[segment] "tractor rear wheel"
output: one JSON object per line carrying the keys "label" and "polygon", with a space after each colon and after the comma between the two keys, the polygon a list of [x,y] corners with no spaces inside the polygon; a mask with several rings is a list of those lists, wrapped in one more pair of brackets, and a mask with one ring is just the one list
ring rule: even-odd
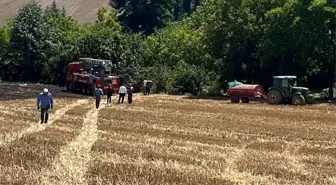
{"label": "tractor rear wheel", "polygon": [[302,95],[294,95],[292,98],[292,104],[295,105],[305,105],[306,104],[305,99]]}
{"label": "tractor rear wheel", "polygon": [[283,98],[281,94],[278,90],[273,89],[267,93],[267,99],[270,104],[281,104],[283,102]]}

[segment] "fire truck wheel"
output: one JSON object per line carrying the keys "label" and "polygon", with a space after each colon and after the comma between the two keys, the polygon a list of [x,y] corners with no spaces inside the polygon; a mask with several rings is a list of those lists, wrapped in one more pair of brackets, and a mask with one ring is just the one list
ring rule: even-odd
{"label": "fire truck wheel", "polygon": [[249,103],[249,98],[241,98],[242,102],[245,103]]}
{"label": "fire truck wheel", "polygon": [[239,103],[240,99],[239,97],[231,97],[230,100],[231,98],[231,103]]}
{"label": "fire truck wheel", "polygon": [[71,90],[70,85],[70,83],[67,83],[66,86],[67,91]]}
{"label": "fire truck wheel", "polygon": [[91,96],[95,95],[94,94],[94,90],[93,89],[89,89],[88,92],[90,93],[87,93]]}
{"label": "fire truck wheel", "polygon": [[81,90],[82,94],[86,95],[85,94],[85,87],[83,86],[82,85]]}

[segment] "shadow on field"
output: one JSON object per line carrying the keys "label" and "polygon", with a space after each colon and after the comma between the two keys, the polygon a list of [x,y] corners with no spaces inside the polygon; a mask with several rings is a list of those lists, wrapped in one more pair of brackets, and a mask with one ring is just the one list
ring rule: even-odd
{"label": "shadow on field", "polygon": [[0,82],[0,101],[10,100],[31,99],[37,98],[40,92],[42,92],[44,88],[48,88],[49,92],[51,92],[54,98],[87,98],[89,97],[78,94],[67,92],[61,89],[63,89],[63,88],[52,85],[36,84],[26,84],[20,83],[4,82]]}
{"label": "shadow on field", "polygon": [[185,96],[187,97],[183,97],[183,99],[197,99],[202,100],[200,99],[207,100],[218,100],[225,101],[230,100],[229,97],[225,96]]}
{"label": "shadow on field", "polygon": [[330,100],[320,99],[316,99],[315,102],[315,104],[328,104],[334,106],[336,106],[336,101],[334,100]]}
{"label": "shadow on field", "polygon": [[[187,97],[183,97],[183,99],[187,99],[202,100],[213,100],[226,101],[230,101],[230,98],[227,96],[185,96]],[[327,104],[332,106],[336,106],[336,102],[334,99],[334,101],[323,99],[317,98],[319,99],[315,99],[315,103],[312,105]],[[265,99],[251,99],[250,102],[253,103],[263,103],[261,104],[267,103],[267,100]],[[230,103],[232,102],[228,102],[226,103]]]}

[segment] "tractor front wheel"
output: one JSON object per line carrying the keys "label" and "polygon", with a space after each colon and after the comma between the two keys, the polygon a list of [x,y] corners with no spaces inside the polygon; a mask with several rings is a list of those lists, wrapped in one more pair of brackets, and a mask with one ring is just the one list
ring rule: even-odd
{"label": "tractor front wheel", "polygon": [[281,104],[283,102],[283,98],[281,94],[278,90],[273,89],[267,93],[267,98],[269,103],[272,104]]}
{"label": "tractor front wheel", "polygon": [[292,104],[295,105],[305,105],[306,104],[305,99],[302,95],[294,95],[292,98]]}
{"label": "tractor front wheel", "polygon": [[313,95],[309,94],[307,97],[307,103],[310,104],[314,104],[315,103],[315,99],[314,99]]}

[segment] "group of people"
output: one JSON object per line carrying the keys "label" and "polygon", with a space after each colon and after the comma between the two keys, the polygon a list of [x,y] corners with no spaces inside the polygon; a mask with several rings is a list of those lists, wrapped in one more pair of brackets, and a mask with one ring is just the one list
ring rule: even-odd
{"label": "group of people", "polygon": [[[124,103],[124,99],[127,93],[128,97],[128,102],[130,105],[133,101],[133,88],[131,85],[127,90],[126,86],[122,85],[121,85],[118,92],[119,96],[118,100],[118,104],[122,103],[122,104]],[[104,94],[103,90],[101,89],[100,85],[97,85],[96,90],[95,88],[94,94],[96,98],[96,108],[98,109],[100,105],[101,99]],[[107,89],[106,95],[107,99],[107,104],[111,104],[112,102],[112,97],[115,92],[114,91],[111,84],[110,83]]]}
{"label": "group of people", "polygon": [[[48,122],[49,114],[49,110],[53,109],[53,104],[54,104],[52,95],[51,94],[46,87],[39,95],[37,99],[37,108],[41,110],[41,124],[46,123]],[[133,87],[126,88],[126,86],[122,84],[119,89],[119,93],[118,104],[122,103],[123,105],[126,94],[128,95],[128,102],[129,104],[133,103]],[[96,98],[96,109],[98,109],[99,108],[102,97],[104,94],[104,92],[100,86],[101,85],[97,85],[96,90],[95,88],[94,94]],[[107,104],[111,104],[112,102],[112,97],[115,92],[114,91],[112,87],[112,84],[109,84],[106,94],[107,98]],[[144,83],[145,90],[144,94],[149,96],[150,89],[153,83],[149,80],[145,80]]]}

